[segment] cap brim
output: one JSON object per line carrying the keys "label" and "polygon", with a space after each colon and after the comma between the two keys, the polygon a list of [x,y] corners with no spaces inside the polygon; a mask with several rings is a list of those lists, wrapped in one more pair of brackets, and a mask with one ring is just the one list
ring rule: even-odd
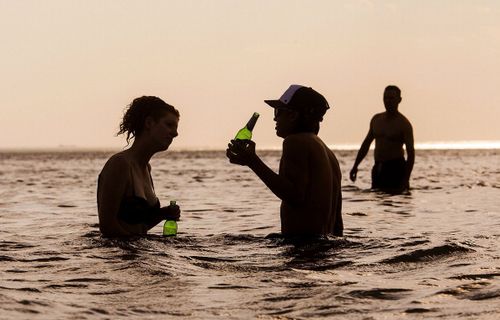
{"label": "cap brim", "polygon": [[286,107],[287,105],[280,100],[264,100],[264,102],[273,108]]}

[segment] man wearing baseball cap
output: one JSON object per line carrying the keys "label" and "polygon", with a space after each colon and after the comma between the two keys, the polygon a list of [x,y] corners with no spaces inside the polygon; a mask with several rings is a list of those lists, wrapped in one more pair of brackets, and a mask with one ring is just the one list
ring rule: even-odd
{"label": "man wearing baseball cap", "polygon": [[298,85],[291,85],[278,100],[265,100],[266,103],[274,109],[274,120],[276,124],[276,134],[284,139],[283,144],[283,150],[278,174],[268,167],[255,152],[255,143],[251,141],[231,141],[226,152],[231,163],[247,166],[252,169],[273,193],[282,200],[280,212],[281,222],[281,231],[284,236],[319,236],[332,235],[343,236],[341,181],[341,175],[338,162],[334,154],[317,135],[324,115],[329,108],[328,102],[320,93],[309,87]]}

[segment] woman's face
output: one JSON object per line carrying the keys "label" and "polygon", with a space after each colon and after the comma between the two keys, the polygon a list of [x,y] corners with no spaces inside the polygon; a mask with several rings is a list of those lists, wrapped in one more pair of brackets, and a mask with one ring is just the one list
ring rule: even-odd
{"label": "woman's face", "polygon": [[157,120],[153,120],[153,123],[151,127],[151,137],[153,141],[157,143],[160,150],[162,151],[167,150],[170,145],[175,137],[178,136],[178,131],[177,133],[179,118],[175,114],[168,112]]}

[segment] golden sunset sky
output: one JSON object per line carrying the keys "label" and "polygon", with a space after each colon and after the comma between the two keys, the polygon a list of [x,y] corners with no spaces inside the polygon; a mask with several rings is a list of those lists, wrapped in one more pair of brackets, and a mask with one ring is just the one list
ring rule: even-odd
{"label": "golden sunset sky", "polygon": [[157,95],[181,111],[179,134],[171,149],[223,148],[255,110],[262,114],[253,133],[258,148],[279,147],[282,141],[275,136],[272,111],[262,100],[278,98],[290,84],[304,84],[322,93],[334,107],[327,113],[319,134],[328,145],[359,145],[367,132],[369,121],[375,113],[383,111],[382,95],[385,85],[394,84],[401,88],[403,99],[399,109],[413,123],[416,143],[470,141],[500,141],[500,1],[428,0],[387,1],[353,0],[298,1],[290,0],[134,1],[112,0],[0,0],[0,85],[2,89],[0,97],[0,148],[55,148],[61,146],[81,148],[119,148],[125,145],[124,138],[115,136],[124,108],[133,98],[143,95]]}

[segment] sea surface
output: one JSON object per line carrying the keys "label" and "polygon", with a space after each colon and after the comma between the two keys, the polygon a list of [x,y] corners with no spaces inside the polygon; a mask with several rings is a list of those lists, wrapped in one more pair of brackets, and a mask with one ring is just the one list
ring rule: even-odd
{"label": "sea surface", "polygon": [[[348,181],[348,173],[356,155],[356,151],[335,151],[341,165],[345,237],[311,241],[294,242],[265,236],[279,231],[279,201],[249,169],[228,163],[223,151],[166,152],[151,159],[157,195],[165,205],[174,198],[181,207],[182,215],[177,238],[162,238],[160,225],[153,228],[147,236],[124,240],[100,238],[96,208],[96,178],[111,152],[0,152],[0,319],[356,319],[500,319],[500,150],[417,150],[416,164],[412,176],[410,194],[393,196],[370,191],[370,169],[373,163],[371,153],[361,165],[357,183]],[[280,151],[258,152],[269,166],[277,171]]]}

